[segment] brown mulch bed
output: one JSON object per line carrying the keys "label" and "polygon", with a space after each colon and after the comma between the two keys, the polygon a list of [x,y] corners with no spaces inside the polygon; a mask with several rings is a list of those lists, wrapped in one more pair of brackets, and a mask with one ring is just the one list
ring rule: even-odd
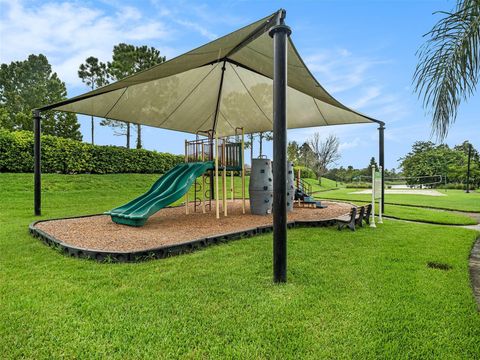
{"label": "brown mulch bed", "polygon": [[[54,237],[58,240],[75,247],[95,250],[112,251],[137,251],[155,248],[226,233],[235,232],[272,224],[272,215],[260,216],[250,214],[248,200],[246,204],[246,214],[242,214],[241,200],[228,201],[228,216],[224,218],[222,210],[219,220],[215,218],[214,202],[212,202],[212,211],[204,214],[200,212],[193,213],[193,205],[190,206],[190,214],[185,215],[185,207],[176,207],[163,209],[151,217],[143,227],[131,227],[114,223],[108,215],[102,215],[79,218],[46,221],[37,223],[35,227]],[[288,216],[288,221],[303,220],[326,220],[335,218],[349,213],[352,205],[347,203],[342,203],[322,201],[322,204],[328,205],[327,209],[296,208]]]}

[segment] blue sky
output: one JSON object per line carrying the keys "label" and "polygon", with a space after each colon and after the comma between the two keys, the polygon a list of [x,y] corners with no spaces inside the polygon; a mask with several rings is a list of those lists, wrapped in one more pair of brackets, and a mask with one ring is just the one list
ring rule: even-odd
{"label": "blue sky", "polygon": [[[386,168],[398,167],[397,159],[408,152],[414,140],[430,140],[430,119],[412,90],[411,81],[416,62],[415,52],[423,41],[422,35],[428,31],[439,18],[435,11],[453,9],[455,2],[443,0],[433,1],[404,0],[392,1],[228,1],[111,1],[56,1],[0,0],[0,59],[1,63],[24,59],[31,53],[46,55],[60,78],[66,82],[69,97],[88,91],[77,76],[78,66],[89,56],[95,56],[106,62],[110,59],[113,46],[120,42],[153,46],[169,58],[173,57],[283,8],[287,10],[287,24],[293,29],[292,38],[301,55],[320,83],[334,96],[348,106],[386,122]],[[342,157],[337,165],[363,167],[367,165],[370,157],[378,154],[376,125],[350,125],[289,131],[289,140],[304,141],[316,130],[325,136],[333,132],[340,137]],[[457,121],[451,129],[446,143],[454,145],[468,139],[479,149],[480,141],[478,113],[480,98],[479,93],[461,106]],[[144,127],[144,146],[148,149],[178,153],[182,153],[185,134],[152,128]],[[96,127],[96,143],[124,145],[124,137],[114,136],[111,128]],[[89,118],[80,117],[84,141],[90,141]],[[266,152],[271,155],[271,144],[267,144]]]}

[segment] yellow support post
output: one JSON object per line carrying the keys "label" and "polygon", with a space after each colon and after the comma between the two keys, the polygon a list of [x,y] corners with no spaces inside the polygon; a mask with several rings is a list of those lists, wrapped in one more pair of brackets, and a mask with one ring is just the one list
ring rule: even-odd
{"label": "yellow support post", "polygon": [[[185,212],[188,216],[189,212],[189,205],[188,207],[189,201],[189,193],[188,190],[185,196]],[[185,140],[185,163],[188,163],[188,142],[189,141]]]}
{"label": "yellow support post", "polygon": [[[201,190],[202,194],[202,213],[204,213],[206,212],[205,205],[205,174],[202,174],[202,186]],[[205,160],[204,151],[204,143],[202,142],[201,146],[202,156],[201,154],[202,162],[206,161]]]}
{"label": "yellow support post", "polygon": [[242,132],[241,149],[242,169],[242,176],[241,174],[242,180],[242,213],[245,214],[245,171],[244,152],[244,129],[242,126]]}
{"label": "yellow support post", "polygon": [[219,134],[215,133],[215,192],[216,212],[216,218],[218,219],[220,218],[219,214],[219,210],[218,185],[219,187],[218,174],[219,169],[218,162],[218,135]]}
{"label": "yellow support post", "polygon": [[223,172],[222,177],[223,181],[222,192],[222,197],[224,213],[224,216],[227,216],[227,183],[226,176],[227,178],[226,163],[226,146],[225,137],[223,140],[223,149],[222,147],[223,159]]}
{"label": "yellow support post", "polygon": [[233,203],[235,199],[234,190],[234,173],[235,172],[231,171],[231,199]]}

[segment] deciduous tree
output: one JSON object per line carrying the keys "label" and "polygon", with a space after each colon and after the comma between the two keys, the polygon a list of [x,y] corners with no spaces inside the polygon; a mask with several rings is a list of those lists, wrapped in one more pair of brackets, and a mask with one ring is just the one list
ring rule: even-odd
{"label": "deciduous tree", "polygon": [[314,167],[312,167],[316,174],[320,182],[323,174],[327,171],[327,167],[340,159],[339,146],[339,140],[337,136],[332,134],[322,141],[319,133],[315,132],[312,137],[307,141],[315,157]]}

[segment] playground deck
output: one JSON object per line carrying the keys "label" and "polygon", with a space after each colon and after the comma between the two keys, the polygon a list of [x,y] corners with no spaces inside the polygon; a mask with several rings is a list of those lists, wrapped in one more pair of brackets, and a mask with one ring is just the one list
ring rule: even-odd
{"label": "playground deck", "polygon": [[[38,222],[31,227],[34,231],[39,231],[46,237],[54,239],[56,243],[74,248],[108,252],[135,252],[175,245],[225,234],[237,233],[272,224],[272,215],[258,216],[250,214],[248,200],[246,204],[246,215],[242,214],[241,200],[237,200],[232,203],[231,199],[228,203],[228,217],[221,216],[218,221],[215,217],[215,211],[203,213],[199,212],[193,213],[193,204],[190,205],[190,214],[185,214],[185,207],[176,207],[166,208],[151,217],[144,227],[131,227],[114,223],[108,215],[99,215],[66,219],[50,220]],[[289,222],[302,221],[306,222],[315,221],[329,220],[350,212],[351,205],[346,203],[324,202],[329,207],[325,209],[297,208],[287,217]]]}

